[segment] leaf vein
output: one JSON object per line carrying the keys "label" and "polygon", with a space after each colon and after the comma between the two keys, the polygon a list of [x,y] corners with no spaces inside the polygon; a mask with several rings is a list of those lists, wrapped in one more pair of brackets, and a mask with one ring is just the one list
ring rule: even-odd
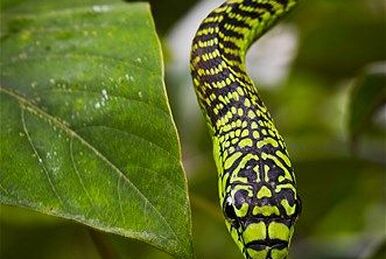
{"label": "leaf vein", "polygon": [[9,191],[5,189],[5,186],[4,188],[0,182],[0,189],[2,190],[7,194],[11,194],[8,192]]}
{"label": "leaf vein", "polygon": [[[137,168],[141,169],[145,171],[153,172],[157,173],[157,171],[153,170],[153,169],[137,165],[132,165],[125,167],[128,168]],[[157,179],[161,178],[166,179],[166,181],[169,185],[170,183],[170,182],[168,178],[163,175],[159,175],[161,176],[157,176]],[[185,190],[181,187],[177,185],[173,186],[172,187],[172,188],[176,188],[180,190],[180,191],[184,191]]]}
{"label": "leaf vein", "polygon": [[103,128],[120,132],[128,136],[130,136],[141,140],[146,142],[152,146],[157,148],[161,150],[165,153],[172,159],[176,162],[180,162],[179,161],[172,153],[161,146],[137,134],[129,132],[126,131],[118,128],[110,127],[112,126],[100,125],[90,125],[80,128],[78,128],[77,131],[94,128]]}
{"label": "leaf vein", "polygon": [[94,210],[98,215],[100,215],[97,209],[96,210],[96,205],[94,201],[88,192],[84,184],[83,180],[77,167],[75,163],[75,159],[73,153],[73,138],[71,138],[70,143],[70,153],[71,163],[79,179],[81,185],[89,201],[89,202]]}
{"label": "leaf vein", "polygon": [[59,120],[43,110],[39,107],[31,102],[27,99],[19,94],[16,93],[9,89],[0,86],[0,90],[9,96],[14,98],[21,104],[20,107],[25,110],[28,106],[31,111],[44,117],[55,124],[65,132],[72,137],[76,138],[84,145],[92,151],[102,160],[111,167],[111,169],[124,179],[126,183],[130,185],[138,194],[142,199],[148,202],[155,213],[159,215],[160,219],[164,221],[166,226],[174,237],[177,242],[179,241],[178,237],[176,233],[169,223],[156,207],[152,204],[126,176],[125,174],[110,161],[94,147],[79,135],[73,130]]}
{"label": "leaf vein", "polygon": [[[121,183],[121,179],[123,179],[122,177],[118,177],[117,186],[118,202],[120,210],[121,217],[124,223],[126,222],[126,217],[124,215],[122,203],[121,196],[121,192],[120,187]],[[146,200],[145,201],[146,203]]]}
{"label": "leaf vein", "polygon": [[39,164],[41,164],[41,165],[46,176],[50,186],[53,192],[58,199],[63,206],[64,204],[64,203],[62,199],[59,195],[53,183],[50,175],[48,170],[44,164],[44,162],[42,158],[34,145],[30,134],[27,128],[27,126],[25,120],[24,110],[22,106],[21,109],[21,120],[23,128],[24,131],[27,137],[27,139],[35,155],[37,156]]}

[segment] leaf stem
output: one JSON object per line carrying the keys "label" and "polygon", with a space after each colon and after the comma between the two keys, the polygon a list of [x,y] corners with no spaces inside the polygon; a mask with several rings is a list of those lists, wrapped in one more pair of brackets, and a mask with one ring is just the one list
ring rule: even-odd
{"label": "leaf stem", "polygon": [[102,233],[96,230],[91,228],[87,228],[90,236],[99,254],[102,259],[114,259],[119,258],[118,256],[110,244]]}

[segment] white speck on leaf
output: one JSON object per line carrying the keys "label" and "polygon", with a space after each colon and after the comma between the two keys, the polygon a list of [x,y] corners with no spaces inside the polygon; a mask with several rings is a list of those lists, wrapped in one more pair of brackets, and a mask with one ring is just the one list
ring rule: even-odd
{"label": "white speck on leaf", "polygon": [[21,53],[18,55],[19,59],[24,60],[25,58],[26,60],[28,56],[27,55],[24,51],[23,53]]}
{"label": "white speck on leaf", "polygon": [[93,7],[92,5],[92,10],[95,12],[99,13],[106,12],[109,10],[109,6],[105,5],[94,5]]}
{"label": "white speck on leaf", "polygon": [[126,74],[125,75],[125,79],[126,77],[127,81],[134,81],[134,77],[130,75]]}
{"label": "white speck on leaf", "polygon": [[102,95],[105,100],[108,100],[108,95],[106,90],[104,88],[102,91]]}

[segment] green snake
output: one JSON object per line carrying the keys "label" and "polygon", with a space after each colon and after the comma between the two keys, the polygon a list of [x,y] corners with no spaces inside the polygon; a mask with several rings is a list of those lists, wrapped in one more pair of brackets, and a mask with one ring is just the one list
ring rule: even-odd
{"label": "green snake", "polygon": [[275,127],[271,116],[259,96],[254,84],[246,73],[245,56],[250,45],[276,23],[278,19],[290,11],[298,0],[228,0],[209,14],[202,22],[193,40],[191,54],[191,72],[196,94],[201,108],[206,118],[212,137],[213,151],[218,173],[218,185],[220,202],[228,230],[242,252],[245,258],[272,259],[286,258],[296,222],[301,210],[301,202],[297,194],[295,176],[284,141]]}

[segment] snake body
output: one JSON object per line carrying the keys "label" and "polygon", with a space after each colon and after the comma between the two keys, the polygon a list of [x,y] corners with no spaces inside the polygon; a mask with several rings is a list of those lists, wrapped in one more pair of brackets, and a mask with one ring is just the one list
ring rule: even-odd
{"label": "snake body", "polygon": [[206,118],[212,137],[214,156],[218,172],[218,183],[220,202],[228,230],[239,247],[245,258],[266,258],[277,259],[287,257],[295,223],[301,210],[301,203],[297,193],[294,173],[283,138],[279,134],[267,109],[260,98],[252,80],[246,75],[245,56],[250,45],[271,27],[296,4],[297,0],[228,0],[209,14],[202,22],[193,40],[191,55],[191,72],[196,94],[201,108]]}

